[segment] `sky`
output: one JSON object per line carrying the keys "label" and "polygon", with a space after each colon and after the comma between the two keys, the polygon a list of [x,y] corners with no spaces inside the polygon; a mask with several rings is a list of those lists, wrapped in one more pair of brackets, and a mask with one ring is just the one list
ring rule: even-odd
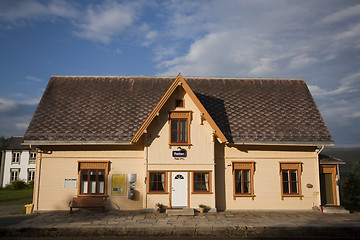
{"label": "sky", "polygon": [[194,1],[188,0],[117,1],[113,0],[98,1],[62,0],[0,0],[0,136],[23,136],[51,75],[176,76],[180,73],[185,76],[239,77],[262,78],[300,78],[305,80],[330,131],[337,147],[360,147],[360,0],[221,0]]}

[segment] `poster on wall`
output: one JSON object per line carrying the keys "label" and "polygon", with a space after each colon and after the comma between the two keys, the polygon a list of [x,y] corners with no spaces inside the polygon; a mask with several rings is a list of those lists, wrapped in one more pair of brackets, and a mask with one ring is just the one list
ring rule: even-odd
{"label": "poster on wall", "polygon": [[113,174],[112,177],[112,194],[115,195],[126,195],[126,174]]}

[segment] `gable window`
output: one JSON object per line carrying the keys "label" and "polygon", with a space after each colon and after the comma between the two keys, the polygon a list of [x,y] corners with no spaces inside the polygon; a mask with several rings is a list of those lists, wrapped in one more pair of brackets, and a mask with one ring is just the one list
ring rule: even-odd
{"label": "gable window", "polygon": [[234,199],[237,197],[252,197],[254,200],[254,188],[253,184],[254,166],[254,162],[234,162],[233,165],[233,189]]}
{"label": "gable window", "polygon": [[27,181],[29,182],[34,181],[35,177],[35,169],[31,168],[29,169],[28,170],[28,174]]}
{"label": "gable window", "polygon": [[300,182],[301,178],[300,179],[301,171],[301,163],[280,163],[281,186],[282,192],[282,199],[285,197],[293,197],[291,196],[300,197],[301,200],[301,186]]}
{"label": "gable window", "polygon": [[165,193],[167,192],[167,188],[166,183],[167,182],[166,177],[166,172],[149,172],[148,175],[148,192],[151,193]]}
{"label": "gable window", "polygon": [[189,145],[190,143],[189,139],[190,117],[190,112],[171,112],[170,115],[170,145]]}
{"label": "gable window", "polygon": [[193,175],[193,193],[209,193],[211,190],[211,176],[210,172],[194,172]]}
{"label": "gable window", "polygon": [[19,164],[20,160],[20,152],[13,152],[12,155],[12,164]]}
{"label": "gable window", "polygon": [[108,171],[108,162],[80,162],[80,169],[79,173],[80,185],[79,194],[82,195],[99,195],[101,196],[106,195],[106,191]]}
{"label": "gable window", "polygon": [[19,175],[20,169],[10,169],[10,180],[11,182],[16,181],[20,180],[19,179]]}

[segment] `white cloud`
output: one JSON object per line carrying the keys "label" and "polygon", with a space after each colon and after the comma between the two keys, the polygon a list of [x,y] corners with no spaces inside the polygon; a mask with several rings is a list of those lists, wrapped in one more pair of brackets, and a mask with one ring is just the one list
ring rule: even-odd
{"label": "white cloud", "polygon": [[80,30],[74,32],[76,36],[84,38],[93,41],[100,42],[106,44],[111,42],[114,37],[124,32],[125,29],[133,24],[136,16],[136,4],[120,4],[114,1],[106,1],[103,4],[94,6],[90,5],[87,9],[80,23],[76,23],[76,25]]}
{"label": "white cloud", "polygon": [[8,99],[0,98],[0,113],[3,112],[7,112],[13,109],[17,106],[16,102]]}
{"label": "white cloud", "polygon": [[360,73],[355,73],[340,80],[339,83],[338,87],[332,90],[326,90],[316,85],[313,85],[309,86],[309,88],[314,97],[321,98],[337,95],[343,94],[347,94],[360,92]]}
{"label": "white cloud", "polygon": [[296,69],[303,68],[315,63],[319,62],[319,59],[318,59],[314,57],[310,57],[306,54],[302,54],[298,56],[295,56],[291,61],[288,68],[292,69]]}
{"label": "white cloud", "polygon": [[26,76],[25,79],[36,82],[42,82],[44,81],[40,78],[32,76]]}
{"label": "white cloud", "polygon": [[336,41],[348,41],[353,40],[357,41],[360,36],[360,23],[355,25],[350,26],[347,30],[338,33],[332,38]]}
{"label": "white cloud", "polygon": [[29,124],[30,123],[16,123],[15,125],[17,129],[22,130],[26,130]]}
{"label": "white cloud", "polygon": [[359,16],[360,14],[360,4],[357,5],[349,7],[336,12],[322,19],[322,22],[327,23],[332,23],[342,21],[352,17]]}
{"label": "white cloud", "polygon": [[65,1],[59,0],[53,0],[45,2],[42,2],[34,0],[20,0],[18,1],[4,1],[0,2],[0,20],[6,21],[14,25],[25,24],[27,20],[49,20],[49,18],[74,18],[77,14],[77,10],[73,6],[69,4]]}

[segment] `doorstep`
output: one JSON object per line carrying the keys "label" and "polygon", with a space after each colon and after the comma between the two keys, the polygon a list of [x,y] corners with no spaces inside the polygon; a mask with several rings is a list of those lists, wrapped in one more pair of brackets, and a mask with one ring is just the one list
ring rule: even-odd
{"label": "doorstep", "polygon": [[193,208],[184,208],[180,209],[167,209],[166,212],[168,216],[194,216],[195,214],[195,212]]}

